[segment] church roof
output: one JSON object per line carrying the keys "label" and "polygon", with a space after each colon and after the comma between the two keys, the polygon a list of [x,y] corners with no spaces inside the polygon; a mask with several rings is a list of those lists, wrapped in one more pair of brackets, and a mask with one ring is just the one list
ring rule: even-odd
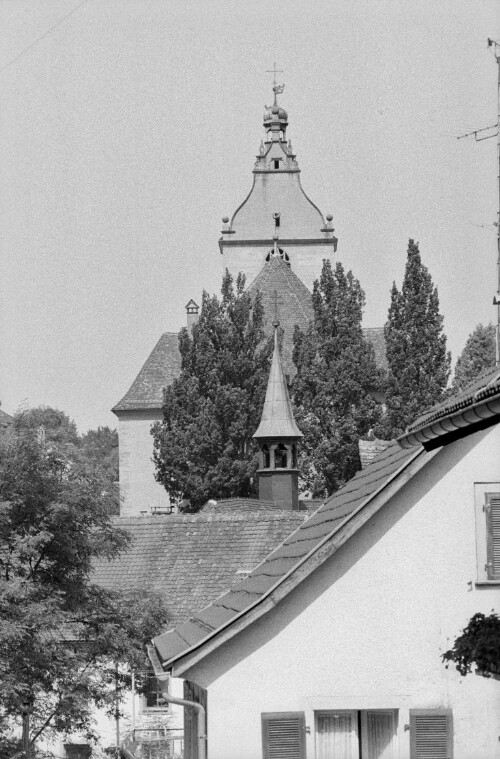
{"label": "church roof", "polygon": [[303,436],[295,422],[287,385],[282,366],[277,334],[278,322],[275,322],[274,349],[260,424],[253,437],[257,439],[268,438],[298,438]]}
{"label": "church roof", "polygon": [[171,384],[174,379],[181,373],[181,358],[178,343],[178,333],[171,333],[167,332],[162,335],[126,394],[113,408],[113,412],[132,410],[138,410],[161,409],[163,404],[163,388]]}
{"label": "church roof", "polygon": [[114,525],[128,531],[132,538],[130,547],[112,562],[102,558],[95,563],[93,581],[106,588],[117,590],[149,588],[163,594],[169,607],[171,625],[185,622],[194,611],[205,606],[251,571],[307,517],[308,511],[283,511],[270,504],[244,499],[225,499],[213,507],[195,514],[119,517],[114,519]]}
{"label": "church roof", "polygon": [[340,490],[332,496],[277,547],[245,578],[173,630],[156,637],[153,642],[163,664],[169,668],[174,665],[174,674],[181,674],[190,665],[177,662],[184,656],[198,657],[198,648],[206,645],[211,650],[230,635],[252,621],[257,616],[264,613],[329,557],[413,476],[435,454],[425,452],[423,448],[402,450],[395,441],[365,469],[360,471]]}
{"label": "church roof", "polygon": [[275,291],[277,295],[277,316],[284,331],[282,345],[282,357],[283,369],[286,375],[293,377],[296,372],[292,357],[293,349],[293,335],[295,324],[305,331],[313,317],[312,296],[308,289],[283,259],[279,257],[272,257],[264,266],[260,272],[247,289],[252,295],[259,291],[261,292],[265,318],[265,323],[264,327],[267,334],[272,334],[275,315]]}

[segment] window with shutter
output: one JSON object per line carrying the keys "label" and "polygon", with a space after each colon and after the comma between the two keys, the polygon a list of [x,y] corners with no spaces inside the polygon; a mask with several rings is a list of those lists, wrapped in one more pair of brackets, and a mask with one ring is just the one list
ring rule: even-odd
{"label": "window with shutter", "polygon": [[306,755],[305,740],[305,716],[303,712],[279,712],[261,714],[262,723],[263,759],[305,759]]}
{"label": "window with shutter", "polygon": [[474,483],[476,530],[477,584],[500,584],[500,482],[491,482],[478,482]]}
{"label": "window with shutter", "polygon": [[489,580],[500,580],[500,493],[486,493],[485,498],[485,506],[487,538],[487,560],[486,565],[487,575]]}
{"label": "window with shutter", "polygon": [[452,716],[450,710],[410,710],[410,744],[411,748],[410,759],[452,759],[453,754],[452,741]]}

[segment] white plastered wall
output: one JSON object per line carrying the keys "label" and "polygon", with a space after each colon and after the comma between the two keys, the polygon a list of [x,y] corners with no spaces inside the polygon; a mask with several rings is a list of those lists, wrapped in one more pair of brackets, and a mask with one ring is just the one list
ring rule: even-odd
{"label": "white plastered wall", "polygon": [[162,420],[162,411],[154,410],[119,412],[119,467],[121,503],[120,508],[122,516],[140,516],[141,512],[151,513],[152,510],[169,508],[170,504],[168,493],[154,478],[155,469],[153,461],[153,439],[151,433],[151,427],[154,422]]}
{"label": "white plastered wall", "polygon": [[277,607],[183,676],[208,688],[208,742],[210,759],[258,759],[261,755],[261,712],[304,711],[311,733],[307,737],[307,757],[314,757],[314,711],[328,709],[398,709],[398,757],[409,758],[409,709],[414,708],[449,708],[453,709],[455,759],[493,759],[500,757],[500,683],[471,674],[463,679],[453,668],[446,670],[440,659],[474,612],[499,610],[499,586],[477,586],[474,482],[500,482],[500,425],[457,442],[444,449],[334,556],[290,594]]}

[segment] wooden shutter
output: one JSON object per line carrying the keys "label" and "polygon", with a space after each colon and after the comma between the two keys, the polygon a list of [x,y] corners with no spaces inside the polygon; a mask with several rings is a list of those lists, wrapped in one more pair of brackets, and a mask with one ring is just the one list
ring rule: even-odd
{"label": "wooden shutter", "polygon": [[487,525],[487,560],[486,567],[488,580],[500,580],[500,493],[485,493],[485,509]]}
{"label": "wooden shutter", "polygon": [[452,716],[450,710],[410,710],[410,742],[411,750],[410,755],[411,759],[452,759],[453,754],[452,737]]}
{"label": "wooden shutter", "polygon": [[305,716],[303,712],[279,712],[261,714],[262,723],[263,759],[305,759],[306,755],[305,742]]}

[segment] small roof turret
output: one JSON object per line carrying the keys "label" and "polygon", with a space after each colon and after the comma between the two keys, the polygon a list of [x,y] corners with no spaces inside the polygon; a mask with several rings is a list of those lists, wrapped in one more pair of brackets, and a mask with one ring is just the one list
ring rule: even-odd
{"label": "small roof turret", "polygon": [[268,439],[293,438],[298,439],[304,437],[295,422],[285,377],[282,366],[278,340],[278,331],[279,321],[274,321],[274,349],[261,421],[257,430],[253,436],[256,439]]}

